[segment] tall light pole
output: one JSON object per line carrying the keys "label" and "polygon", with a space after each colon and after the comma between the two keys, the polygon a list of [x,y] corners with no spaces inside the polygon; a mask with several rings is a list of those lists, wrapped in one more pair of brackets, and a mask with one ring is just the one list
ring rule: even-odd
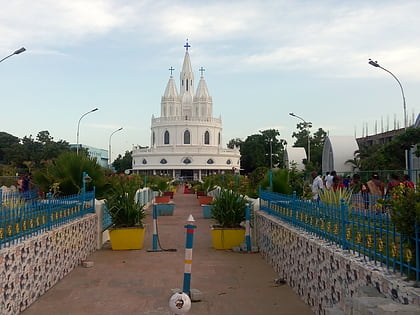
{"label": "tall light pole", "polygon": [[406,131],[407,125],[407,119],[406,108],[406,104],[404,92],[402,85],[398,78],[390,71],[386,69],[379,65],[377,61],[372,61],[374,60],[369,59],[369,64],[375,67],[377,67],[389,73],[398,83],[400,87],[403,101],[404,122],[404,128]]}
{"label": "tall light pole", "polygon": [[77,131],[77,145],[76,150],[78,156],[79,148],[79,136],[80,122],[82,118],[90,113],[94,112],[98,110],[98,108],[95,108],[93,109],[88,112],[87,112],[81,116],[78,122]]}
{"label": "tall light pole", "polygon": [[305,129],[306,128],[307,128],[308,134],[308,144],[307,157],[308,157],[307,161],[310,162],[310,130],[309,130],[312,125],[312,123],[311,122],[307,122],[301,117],[291,112],[291,113],[288,114],[299,119],[303,121]]}
{"label": "tall light pole", "polygon": [[0,62],[1,62],[10,57],[14,55],[20,54],[21,53],[27,50],[23,47],[15,51],[11,54],[7,56],[0,60]]}
{"label": "tall light pole", "polygon": [[110,169],[111,167],[111,155],[112,157],[111,150],[111,137],[117,132],[122,130],[123,129],[121,126],[120,128],[112,132],[109,137],[109,150],[108,165]]}

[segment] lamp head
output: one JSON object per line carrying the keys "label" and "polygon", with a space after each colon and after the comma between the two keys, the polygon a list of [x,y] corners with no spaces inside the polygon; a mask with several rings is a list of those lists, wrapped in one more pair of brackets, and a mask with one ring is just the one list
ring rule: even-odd
{"label": "lamp head", "polygon": [[380,66],[377,61],[374,61],[372,60],[370,58],[368,63],[373,66],[376,67],[380,67]]}
{"label": "lamp head", "polygon": [[14,52],[13,54],[19,54],[27,50],[23,47],[19,49]]}

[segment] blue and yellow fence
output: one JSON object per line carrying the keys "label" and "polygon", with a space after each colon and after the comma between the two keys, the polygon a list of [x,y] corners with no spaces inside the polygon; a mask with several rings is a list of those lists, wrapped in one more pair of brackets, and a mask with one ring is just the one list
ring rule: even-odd
{"label": "blue and yellow fence", "polygon": [[54,198],[49,194],[46,199],[31,198],[29,199],[24,196],[14,196],[11,193],[6,196],[0,192],[3,197],[0,206],[0,249],[15,244],[51,229],[65,224],[77,218],[82,217],[86,214],[95,212],[95,190],[88,192],[83,192],[80,194],[68,196],[60,198]]}
{"label": "blue and yellow fence", "polygon": [[406,275],[411,279],[420,280],[420,230],[416,225],[416,233],[414,237],[403,235],[397,232],[388,212],[376,211],[362,211],[357,208],[351,209],[343,202],[337,206],[322,204],[300,199],[295,195],[285,195],[261,190],[260,195],[260,210],[277,217],[314,235],[329,242],[339,245],[343,249],[372,260],[375,263]]}

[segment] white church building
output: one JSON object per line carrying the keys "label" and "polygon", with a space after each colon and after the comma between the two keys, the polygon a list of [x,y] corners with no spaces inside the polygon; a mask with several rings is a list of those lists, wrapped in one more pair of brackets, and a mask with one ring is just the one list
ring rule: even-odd
{"label": "white church building", "polygon": [[132,168],[133,173],[148,175],[162,175],[186,179],[200,180],[205,176],[226,171],[240,171],[240,155],[239,148],[229,149],[222,147],[222,118],[213,117],[213,102],[208,90],[203,74],[204,68],[200,68],[201,75],[195,93],[194,89],[194,78],[188,48],[192,47],[187,42],[184,46],[186,49],[179,82],[180,86],[179,93],[172,74],[173,68],[170,68],[171,74],[165,90],[161,100],[161,117],[152,116],[151,123],[150,147],[144,148],[134,146],[132,154],[133,161]]}

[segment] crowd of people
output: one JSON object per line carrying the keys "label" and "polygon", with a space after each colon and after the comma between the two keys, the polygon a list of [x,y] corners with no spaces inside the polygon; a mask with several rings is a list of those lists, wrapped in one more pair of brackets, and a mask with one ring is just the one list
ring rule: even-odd
{"label": "crowd of people", "polygon": [[410,179],[408,175],[404,175],[401,179],[396,173],[392,173],[389,180],[386,184],[381,181],[379,175],[376,173],[372,174],[371,178],[366,182],[362,182],[360,175],[356,173],[352,177],[349,175],[344,177],[337,174],[335,170],[331,172],[327,172],[325,176],[323,177],[316,172],[312,172],[311,176],[313,180],[312,187],[313,201],[319,201],[319,190],[327,189],[331,189],[334,191],[341,189],[347,189],[352,191],[352,193],[355,197],[360,196],[360,200],[365,204],[375,202],[379,199],[392,195],[392,190],[399,185],[402,184],[411,189],[415,189],[415,184]]}

